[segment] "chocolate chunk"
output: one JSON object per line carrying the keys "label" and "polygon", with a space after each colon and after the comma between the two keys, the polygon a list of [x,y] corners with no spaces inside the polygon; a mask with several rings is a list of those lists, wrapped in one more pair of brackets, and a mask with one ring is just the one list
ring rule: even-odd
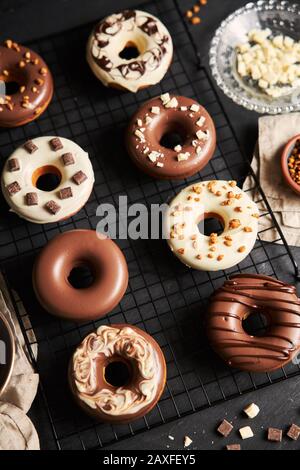
{"label": "chocolate chunk", "polygon": [[38,194],[35,192],[28,192],[25,197],[26,203],[28,206],[37,205],[38,205]]}
{"label": "chocolate chunk", "polygon": [[21,190],[21,188],[18,182],[16,181],[12,183],[10,183],[7,187],[7,189],[9,193],[11,196],[17,193]]}
{"label": "chocolate chunk", "polygon": [[270,441],[277,442],[281,442],[282,440],[282,430],[274,428],[268,428],[268,440]]}
{"label": "chocolate chunk", "polygon": [[19,160],[16,158],[12,158],[8,160],[8,165],[9,171],[14,172],[14,171],[18,171],[20,168]]}
{"label": "chocolate chunk", "polygon": [[47,202],[45,206],[50,213],[52,214],[56,214],[61,208],[55,201],[51,200],[48,202]]}
{"label": "chocolate chunk", "polygon": [[287,431],[287,436],[296,441],[299,438],[300,434],[300,427],[294,424],[292,424],[288,432]]}
{"label": "chocolate chunk", "polygon": [[52,149],[52,150],[57,151],[62,149],[63,147],[63,145],[60,139],[56,137],[56,138],[51,139],[50,141],[50,145]]}
{"label": "chocolate chunk", "polygon": [[24,145],[24,148],[31,154],[35,152],[38,148],[34,143],[32,140],[27,141]]}
{"label": "chocolate chunk", "polygon": [[73,155],[71,152],[70,152],[63,154],[62,157],[63,162],[65,166],[68,166],[74,164],[75,162]]}
{"label": "chocolate chunk", "polygon": [[83,183],[87,178],[86,174],[80,170],[81,171],[79,171],[73,175],[73,179],[76,184],[79,185]]}
{"label": "chocolate chunk", "polygon": [[239,444],[230,444],[232,445],[227,445],[226,448],[227,450],[232,451],[240,451],[241,449],[241,445]]}
{"label": "chocolate chunk", "polygon": [[71,187],[65,187],[67,188],[63,188],[59,191],[59,195],[61,199],[66,199],[72,197],[73,195]]}
{"label": "chocolate chunk", "polygon": [[222,436],[227,437],[231,432],[233,428],[233,427],[228,421],[224,419],[217,429],[217,430]]}

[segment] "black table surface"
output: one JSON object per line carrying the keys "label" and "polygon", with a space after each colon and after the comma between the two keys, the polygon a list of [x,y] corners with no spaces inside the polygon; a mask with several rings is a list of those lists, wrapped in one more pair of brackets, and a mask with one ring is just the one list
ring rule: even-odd
{"label": "black table surface", "polygon": [[[156,450],[161,449],[183,449],[183,437],[187,435],[194,441],[189,449],[223,449],[225,444],[238,442],[242,444],[243,449],[262,449],[293,450],[300,449],[300,442],[294,442],[285,437],[280,445],[266,441],[266,430],[269,426],[281,428],[285,431],[292,422],[300,424],[300,376],[242,396],[187,417],[171,424],[162,426],[111,446],[111,450],[138,449]],[[19,42],[27,41],[65,30],[97,19],[108,13],[140,4],[143,0],[116,0],[112,2],[97,0],[43,0],[0,0],[0,40],[11,38]],[[202,21],[200,25],[190,26],[202,56],[205,65],[208,61],[208,51],[210,41],[216,28],[227,15],[248,2],[244,0],[209,0],[201,13]],[[246,154],[250,156],[257,138],[257,129],[258,115],[234,104],[220,92],[220,97],[228,113],[240,143]],[[55,446],[42,405],[39,398],[35,402],[30,414],[34,422],[39,422],[39,429],[42,448],[54,449]],[[235,430],[227,439],[219,437],[216,432],[216,427],[223,418],[233,422]],[[243,406],[251,402],[257,403],[261,410],[258,417],[250,422],[242,413]],[[238,428],[251,424],[255,437],[242,442],[238,434]],[[277,275],[288,282],[294,282],[290,275],[284,272]],[[194,4],[188,0],[181,0],[182,9],[187,9]],[[300,262],[300,249],[293,248],[294,257]],[[174,439],[170,439],[170,434]]]}

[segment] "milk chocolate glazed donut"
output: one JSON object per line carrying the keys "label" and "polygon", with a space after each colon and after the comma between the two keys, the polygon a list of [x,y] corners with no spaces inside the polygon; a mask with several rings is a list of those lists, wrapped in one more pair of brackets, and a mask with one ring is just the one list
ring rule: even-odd
{"label": "milk chocolate glazed donut", "polygon": [[[0,127],[15,127],[23,125],[36,119],[43,113],[51,101],[53,93],[53,80],[50,72],[46,64],[38,54],[31,50],[10,40],[6,40],[4,45],[0,45],[0,81],[4,82],[5,87],[3,96],[0,88]],[[12,82],[18,89],[10,95],[7,92],[5,86]]]}
{"label": "milk chocolate glazed donut", "polygon": [[[300,301],[296,294],[295,287],[284,283],[271,277],[253,274],[240,274],[231,277],[225,284],[214,293],[207,317],[207,332],[213,349],[232,367],[252,372],[268,372],[278,369],[291,361],[300,349]],[[243,328],[242,321],[255,311],[260,312],[267,318],[268,324],[265,336],[261,337],[249,336]]]}
{"label": "milk chocolate glazed donut", "polygon": [[[33,271],[33,286],[37,297],[42,306],[50,313],[63,318],[80,322],[94,320],[105,315],[115,308],[125,293],[128,283],[128,271],[125,257],[115,242],[104,237],[100,238],[94,230],[84,230],[76,229],[58,235],[49,242],[40,253],[35,263]],[[88,266],[93,274],[93,283],[88,287],[81,289],[74,288],[70,283],[68,278],[72,270],[81,266]]]}

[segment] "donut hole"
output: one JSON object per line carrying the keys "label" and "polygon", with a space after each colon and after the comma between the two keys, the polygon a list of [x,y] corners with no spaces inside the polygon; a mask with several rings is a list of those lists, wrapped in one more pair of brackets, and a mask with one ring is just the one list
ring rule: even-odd
{"label": "donut hole", "polygon": [[74,289],[85,289],[89,287],[93,284],[94,280],[94,276],[93,271],[89,265],[87,264],[81,264],[79,265],[74,267],[69,274],[68,279],[68,281]]}
{"label": "donut hole", "polygon": [[242,322],[242,326],[244,330],[249,336],[260,337],[265,336],[268,330],[269,326],[269,320],[267,316],[264,312],[260,311],[255,311],[248,313],[245,317]]}
{"label": "donut hole", "polygon": [[105,367],[104,374],[105,381],[110,385],[114,387],[119,387],[127,385],[130,381],[132,377],[132,372],[130,364],[120,358],[121,359],[116,359],[112,361]]}
{"label": "donut hole", "polygon": [[119,52],[119,57],[125,60],[129,60],[137,58],[141,53],[141,52],[138,47],[135,43],[130,41],[131,42],[126,43],[126,44],[123,49]]}
{"label": "donut hole", "polygon": [[61,181],[62,176],[58,168],[50,165],[46,165],[48,166],[41,167],[35,170],[32,176],[32,180],[33,186],[42,191],[50,192],[56,189],[59,185]]}
{"label": "donut hole", "polygon": [[181,146],[185,145],[187,138],[187,129],[181,123],[175,122],[170,122],[165,126],[163,134],[159,137],[158,141],[161,146],[169,149],[173,149],[177,145],[181,145]]}
{"label": "donut hole", "polygon": [[11,96],[19,92],[20,86],[18,82],[11,80],[13,81],[5,81],[4,84],[4,94],[7,96]]}
{"label": "donut hole", "polygon": [[198,224],[198,228],[200,233],[208,237],[213,233],[217,233],[215,234],[220,235],[223,233],[225,224],[223,218],[217,214],[211,213],[206,213],[200,217]]}

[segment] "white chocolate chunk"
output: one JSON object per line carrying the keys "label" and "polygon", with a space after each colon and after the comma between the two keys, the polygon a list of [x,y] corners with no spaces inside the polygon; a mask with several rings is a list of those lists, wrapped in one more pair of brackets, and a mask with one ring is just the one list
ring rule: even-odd
{"label": "white chocolate chunk", "polygon": [[188,107],[187,109],[187,106],[181,106],[180,109],[182,111],[187,111]]}
{"label": "white chocolate chunk", "polygon": [[192,104],[190,107],[190,110],[194,112],[198,112],[200,108],[200,106],[196,104]]}
{"label": "white chocolate chunk", "polygon": [[151,116],[147,116],[145,120],[145,121],[147,125],[151,123],[153,120],[153,119]]}
{"label": "white chocolate chunk", "polygon": [[252,419],[256,417],[259,414],[260,410],[258,406],[254,403],[252,403],[243,409],[244,412],[248,417]]}
{"label": "white chocolate chunk", "polygon": [[171,98],[170,99],[170,95],[169,93],[165,93],[161,95],[160,98],[163,104],[165,105],[167,105],[165,104],[169,102]]}
{"label": "white chocolate chunk", "polygon": [[165,165],[161,162],[157,162],[156,165],[158,167],[162,167]]}
{"label": "white chocolate chunk", "polygon": [[186,153],[180,153],[177,155],[177,159],[180,163],[180,161],[188,160],[188,159],[190,155],[190,153],[188,152],[184,152]]}
{"label": "white chocolate chunk", "polygon": [[202,127],[204,124],[206,120],[207,119],[203,116],[201,116],[196,123],[197,126]]}
{"label": "white chocolate chunk", "polygon": [[174,149],[175,152],[180,152],[182,150],[182,146],[178,144],[178,145],[175,146]]}
{"label": "white chocolate chunk", "polygon": [[153,106],[151,109],[151,113],[158,115],[160,114],[160,107],[156,106]]}
{"label": "white chocolate chunk", "polygon": [[209,134],[208,130],[206,131],[198,130],[196,133],[197,138],[200,140],[206,140],[204,141],[208,140]]}
{"label": "white chocolate chunk", "polygon": [[191,445],[193,441],[192,440],[189,436],[185,436],[184,439],[184,446],[185,448],[190,446]]}
{"label": "white chocolate chunk", "polygon": [[196,154],[199,156],[202,152],[202,148],[199,146],[197,147],[196,148]]}
{"label": "white chocolate chunk", "polygon": [[165,108],[177,108],[178,104],[178,100],[174,97],[172,99],[168,101],[165,105]]}
{"label": "white chocolate chunk", "polygon": [[137,125],[140,127],[142,127],[143,123],[141,119],[137,119]]}
{"label": "white chocolate chunk", "polygon": [[135,130],[134,134],[139,138],[141,142],[145,142],[145,138],[142,132],[138,129],[136,130]]}
{"label": "white chocolate chunk", "polygon": [[241,437],[244,441],[244,439],[252,438],[254,435],[252,430],[250,426],[246,426],[244,427],[239,429],[239,434],[240,432]]}

